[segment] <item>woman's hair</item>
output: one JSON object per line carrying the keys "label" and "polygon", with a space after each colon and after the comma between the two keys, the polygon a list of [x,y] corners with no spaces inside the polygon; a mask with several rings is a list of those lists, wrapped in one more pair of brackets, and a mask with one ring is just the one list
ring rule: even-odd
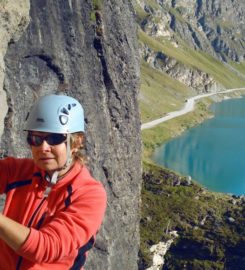
{"label": "woman's hair", "polygon": [[73,157],[74,161],[78,161],[83,165],[86,163],[87,159],[85,152],[85,136],[83,132],[79,132],[75,133],[72,133],[70,137],[71,150],[73,148],[77,149],[76,150],[73,154]]}

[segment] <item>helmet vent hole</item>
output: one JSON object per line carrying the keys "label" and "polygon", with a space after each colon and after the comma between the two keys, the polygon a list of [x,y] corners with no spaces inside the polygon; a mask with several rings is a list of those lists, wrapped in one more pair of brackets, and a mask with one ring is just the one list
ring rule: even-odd
{"label": "helmet vent hole", "polygon": [[68,117],[65,115],[61,115],[59,118],[60,122],[62,125],[66,125],[68,121]]}
{"label": "helmet vent hole", "polygon": [[63,107],[61,111],[63,113],[67,115],[69,115],[69,111],[65,108]]}

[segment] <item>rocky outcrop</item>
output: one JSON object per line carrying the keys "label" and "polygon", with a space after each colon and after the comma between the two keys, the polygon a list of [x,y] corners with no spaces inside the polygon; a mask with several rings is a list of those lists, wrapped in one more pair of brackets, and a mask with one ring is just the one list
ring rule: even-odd
{"label": "rocky outcrop", "polygon": [[18,41],[13,39],[9,44],[5,59],[5,66],[6,70],[4,87],[7,94],[8,108],[1,148],[5,150],[5,154],[23,156],[30,155],[25,142],[25,134],[22,130],[25,117],[33,102],[37,97],[49,93],[65,93],[71,95],[80,100],[85,109],[86,115],[87,150],[89,158],[89,165],[94,176],[105,184],[108,196],[108,206],[105,220],[97,239],[95,248],[90,254],[86,269],[137,269],[137,259],[139,243],[139,231],[138,227],[141,178],[141,160],[140,121],[138,109],[137,98],[139,83],[139,70],[136,29],[133,19],[130,1],[78,1],[74,0],[64,1],[31,0],[30,16],[31,20],[27,29]]}
{"label": "rocky outcrop", "polygon": [[196,93],[200,94],[200,93],[212,91],[215,81],[213,77],[208,74],[196,69],[187,66],[181,63],[175,59],[170,57],[162,52],[156,52],[144,44],[141,44],[140,49],[140,54],[143,59],[153,68],[167,74],[171,77],[177,80],[187,86],[194,89]]}
{"label": "rocky outcrop", "polygon": [[[207,0],[203,1],[190,1],[195,3],[192,10],[189,5],[180,1],[176,1],[175,7],[179,10],[181,15],[187,20],[186,24],[189,28],[189,33],[192,33],[192,41],[194,45],[203,50],[207,51],[204,41],[205,40],[210,44],[208,53],[211,47],[216,56],[225,61],[229,60],[238,61],[242,61],[244,58],[244,42],[243,35],[245,31],[243,17],[244,19],[245,9],[243,3],[237,0],[233,1],[213,1]],[[181,36],[186,40],[184,36]]]}
{"label": "rocky outcrop", "polygon": [[7,49],[8,43],[12,42],[17,41],[27,25],[29,21],[29,11],[30,5],[29,0],[21,0],[17,2],[13,0],[7,1],[1,1],[0,24],[0,45],[1,43],[0,50],[0,105],[1,109],[0,118],[0,136],[2,133],[4,127],[3,122],[7,112],[7,106],[6,95],[3,89],[3,84],[5,71],[4,58]]}
{"label": "rocky outcrop", "polygon": [[[164,54],[164,47],[159,48],[159,43],[164,44],[173,50],[179,47],[183,50],[189,50],[203,52],[215,59],[222,62],[237,61],[237,62],[245,60],[244,50],[245,46],[244,33],[245,35],[244,18],[245,11],[244,4],[237,0],[232,1],[210,0],[197,1],[195,0],[181,1],[177,0],[173,1],[158,1],[154,2],[145,0],[135,0],[134,2],[140,29],[144,31],[151,39],[150,44],[146,44],[143,39],[140,52],[143,59],[150,63],[151,67],[166,73],[176,80],[195,90],[197,93],[206,92],[213,88],[216,79],[205,71],[200,70],[198,66],[194,67],[185,65],[183,59],[174,59]],[[157,39],[158,45],[154,44]],[[170,71],[169,62],[172,66]],[[192,57],[189,53],[187,57]]]}
{"label": "rocky outcrop", "polygon": [[193,48],[197,48],[215,56],[220,59],[226,61],[230,60],[237,61],[242,61],[244,58],[244,48],[245,44],[243,36],[245,31],[244,20],[245,9],[243,4],[240,0],[228,1],[214,0],[195,1],[197,0],[179,1],[158,1],[159,6],[150,4],[150,1],[141,1],[141,7],[143,7],[144,11],[149,14],[141,23],[141,27],[149,33],[160,36],[159,29],[164,29],[161,35],[166,37],[166,31],[168,31],[169,38],[175,39],[177,36],[186,42],[190,46]]}
{"label": "rocky outcrop", "polygon": [[[142,197],[141,242],[141,246],[139,262],[139,269],[162,269],[166,270],[187,269],[193,270],[200,269],[244,269],[241,266],[245,261],[244,253],[245,249],[245,220],[244,216],[245,210],[245,201],[244,196],[232,196],[208,191],[194,181],[189,181],[190,179],[177,175],[171,171],[149,164],[146,171],[144,167]],[[173,239],[171,231],[176,231],[178,236]],[[167,251],[166,253],[166,243],[172,244],[167,246]]]}

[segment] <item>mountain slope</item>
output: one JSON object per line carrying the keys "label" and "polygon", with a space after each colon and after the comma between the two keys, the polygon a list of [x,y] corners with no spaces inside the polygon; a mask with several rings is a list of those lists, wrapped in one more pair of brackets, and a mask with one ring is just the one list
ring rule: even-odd
{"label": "mountain slope", "polygon": [[[170,111],[174,111],[183,107],[186,97],[193,96],[202,93],[213,92],[245,86],[245,66],[244,62],[245,48],[245,22],[244,18],[245,8],[243,1],[199,0],[189,0],[185,1],[177,0],[138,0],[134,2],[138,30],[138,36],[141,59],[141,75],[140,106],[142,123],[161,117]],[[245,243],[244,218],[244,196],[237,197],[207,191],[198,184],[193,183],[175,173],[152,164],[150,157],[155,147],[201,121],[209,116],[207,108],[211,100],[202,100],[196,107],[195,112],[172,120],[151,129],[143,131],[144,155],[144,165],[142,199],[141,240],[139,269],[147,269],[153,265],[153,253],[151,249],[156,245],[169,243],[169,240],[173,241],[165,256],[156,257],[159,263],[158,267],[148,269],[188,269],[192,270],[203,269],[240,269],[245,259],[244,252]],[[179,236],[173,237],[172,231]],[[159,254],[163,252],[162,247]]]}
{"label": "mountain slope", "polygon": [[[243,65],[234,65],[244,60],[244,39],[245,29],[243,23],[243,15],[245,11],[245,7],[238,1],[233,1],[232,5],[229,1],[196,1],[192,0],[186,1],[134,1],[138,26],[138,36],[140,48],[140,53],[144,67],[148,66],[148,73],[142,67],[142,82],[140,102],[143,122],[162,116],[157,108],[159,104],[146,102],[145,96],[150,96],[154,88],[155,90],[155,85],[145,81],[144,77],[148,75],[150,69],[154,69],[149,73],[154,73],[155,69],[161,72],[162,78],[157,79],[159,85],[167,78],[164,74],[168,74],[172,79],[176,80],[176,87],[172,89],[180,103],[179,106],[183,103],[184,98],[179,87],[179,82],[183,85],[181,90],[185,89],[186,96],[193,95],[199,93],[212,91],[215,89],[221,90],[225,89],[245,86],[245,70]],[[170,91],[168,85],[161,85],[162,100],[169,97],[164,95]],[[167,100],[164,104],[163,113],[175,108],[172,106],[167,106]],[[149,106],[153,112],[152,117],[149,109]]]}
{"label": "mountain slope", "polygon": [[[213,192],[209,192],[198,184],[190,182],[186,177],[182,177],[168,170],[164,169],[148,164],[145,168],[143,179],[142,199],[141,242],[139,269],[144,270],[151,266],[154,254],[150,250],[150,246],[173,239],[173,243],[165,256],[164,266],[159,265],[157,269],[176,270],[181,269],[196,270],[229,269],[227,270],[241,269],[245,259],[244,253],[245,249],[245,223],[244,212],[245,202],[244,197],[235,197]],[[173,231],[177,231],[177,237],[173,237]]]}

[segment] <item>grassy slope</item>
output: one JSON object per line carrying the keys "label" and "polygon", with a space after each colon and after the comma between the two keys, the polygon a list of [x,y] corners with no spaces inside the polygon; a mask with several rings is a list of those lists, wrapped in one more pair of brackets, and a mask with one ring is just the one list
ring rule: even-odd
{"label": "grassy slope", "polygon": [[[183,105],[185,97],[192,95],[194,95],[193,91],[186,86],[166,75],[150,67],[144,62],[141,63],[141,86],[140,103],[142,122],[146,122],[161,116],[170,111],[180,109]],[[161,52],[177,60],[177,61],[185,66],[194,70],[199,70],[212,76],[216,81],[227,89],[245,86],[245,79],[240,77],[236,72],[230,69],[219,61],[208,55],[200,51],[196,51],[188,47],[184,43],[177,48],[171,43],[168,41],[160,41],[148,36],[141,30],[139,30],[139,40],[148,46],[153,50],[157,52]],[[240,71],[245,69],[240,67],[239,67]]]}
{"label": "grassy slope", "polygon": [[[150,67],[146,62],[142,61],[141,66],[141,85],[139,102],[140,102],[141,117],[142,123],[150,121],[163,116],[169,112],[181,109],[184,105],[184,101],[187,97],[195,95],[193,91],[185,85],[165,74]],[[153,51],[161,51],[170,57],[174,58],[186,67],[200,70],[211,75],[216,81],[227,89],[245,86],[245,79],[238,75],[238,73],[223,64],[219,61],[202,52],[191,49],[186,46],[182,45],[177,48],[172,45],[169,41],[161,42],[146,35],[143,31],[139,30],[139,41],[148,45]],[[210,105],[212,98],[200,101],[198,106],[196,106],[196,111],[162,124],[150,130],[144,130],[142,134],[144,149],[143,157],[147,158],[155,147],[168,139],[181,133],[187,128],[191,127],[202,121],[209,116],[208,107]],[[241,73],[245,74],[245,64],[236,65],[232,64],[233,68],[236,69]]]}
{"label": "grassy slope", "polygon": [[178,110],[182,107],[187,96],[190,96],[190,89],[181,83],[173,79],[168,75],[155,70],[151,68],[144,62],[142,62],[141,69],[141,79],[140,102],[140,108],[143,122],[158,118],[164,115],[168,112]]}
{"label": "grassy slope", "polygon": [[242,62],[238,63],[230,63],[234,68],[244,75],[245,75],[245,62]]}
{"label": "grassy slope", "polygon": [[156,147],[160,146],[164,142],[174,137],[179,135],[187,129],[196,125],[211,116],[207,109],[211,101],[207,99],[198,103],[196,106],[196,110],[183,116],[178,117],[164,123],[160,124],[153,128],[144,130],[142,131],[143,145],[143,159],[146,161],[151,162],[150,158],[152,153]]}
{"label": "grassy slope", "polygon": [[[167,170],[154,165],[150,157],[155,147],[184,131],[186,129],[198,123],[209,116],[208,107],[213,100],[205,99],[198,103],[195,111],[142,132],[144,148],[143,158],[144,162],[144,183],[142,191],[141,246],[140,250],[141,260],[139,269],[144,269],[153,263],[149,249],[151,245],[169,239],[165,229],[173,230],[177,229],[180,235],[175,241],[173,249],[177,247],[177,251],[168,252],[165,264],[170,269],[183,269],[184,265],[188,265],[189,269],[224,269],[226,247],[234,247],[241,240],[240,236],[245,234],[243,228],[240,224],[244,224],[241,205],[233,205],[230,196],[206,191],[199,185],[194,183],[190,186],[181,185],[177,187],[173,185],[174,180],[179,179],[184,182],[185,179]],[[193,95],[192,90],[165,74],[157,72],[142,61],[141,70],[140,108],[143,123],[162,116],[168,112],[179,109],[183,106],[185,97]],[[139,40],[156,52],[160,51],[189,68],[199,70],[210,75],[221,85],[227,88],[245,87],[245,80],[235,72],[231,70],[220,62],[205,53],[191,49],[182,41],[178,42],[178,48],[168,41],[154,39],[146,35],[143,31],[139,30]],[[231,64],[235,68],[245,75],[245,64]],[[236,222],[232,226],[227,220],[227,213],[236,218]],[[202,218],[209,216],[204,225],[200,225]],[[205,246],[206,250],[200,250],[200,254],[194,254],[199,248]],[[148,15],[144,12],[141,12],[141,19]],[[152,6],[155,7],[155,1],[151,0]],[[183,250],[181,243],[182,239],[184,244]],[[197,258],[204,254],[204,258]],[[187,247],[188,252],[184,254]]]}
{"label": "grassy slope", "polygon": [[[168,231],[177,230],[179,235],[166,258],[166,269],[185,269],[184,265],[189,265],[188,269],[225,269],[226,262],[225,255],[229,250],[237,247],[242,239],[245,232],[244,226],[245,222],[243,215],[243,202],[238,198],[234,204],[232,197],[226,195],[207,191],[197,184],[186,185],[186,179],[166,170],[154,165],[145,164],[144,184],[142,190],[142,207],[141,230],[141,256],[140,269],[145,269],[152,264],[152,255],[149,250],[150,246],[169,239]],[[228,217],[233,217],[235,221],[231,224]],[[175,185],[177,180],[180,181],[180,185]],[[235,255],[233,254],[229,260]]]}
{"label": "grassy slope", "polygon": [[221,62],[209,55],[201,51],[195,50],[191,48],[186,44],[182,41],[180,41],[177,48],[173,43],[163,39],[159,40],[149,36],[141,30],[139,30],[139,40],[145,44],[146,44],[152,49],[157,52],[162,52],[170,57],[174,58],[174,59],[190,68],[204,72],[209,74],[215,78],[218,83],[222,84],[226,88],[231,88],[235,86],[239,87],[240,86],[244,86],[245,80],[240,78],[236,73],[230,70]]}

